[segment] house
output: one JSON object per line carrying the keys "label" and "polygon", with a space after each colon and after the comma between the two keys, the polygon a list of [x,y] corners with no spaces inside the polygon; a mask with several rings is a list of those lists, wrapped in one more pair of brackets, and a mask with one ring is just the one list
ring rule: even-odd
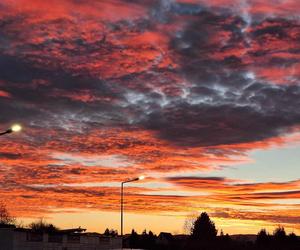
{"label": "house", "polygon": [[44,232],[37,232],[30,229],[18,228],[0,228],[0,249],[3,250],[105,250],[116,249],[121,248],[121,237],[116,237],[104,236],[100,234],[96,233],[84,233],[85,230],[80,228],[76,229],[59,230],[55,232],[48,233]]}
{"label": "house", "polygon": [[156,244],[161,245],[170,245],[170,244],[174,239],[173,235],[171,233],[161,232],[156,240]]}

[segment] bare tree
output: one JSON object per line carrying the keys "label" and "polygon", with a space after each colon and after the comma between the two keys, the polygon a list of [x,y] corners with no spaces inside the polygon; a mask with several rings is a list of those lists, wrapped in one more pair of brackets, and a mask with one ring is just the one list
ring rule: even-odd
{"label": "bare tree", "polygon": [[50,232],[48,233],[56,232],[60,229],[58,228],[52,224],[50,224],[46,222],[41,218],[40,220],[39,218],[39,220],[28,225],[28,227],[34,231],[41,232]]}
{"label": "bare tree", "polygon": [[192,232],[192,228],[193,230],[194,223],[196,220],[199,214],[195,212],[193,213],[192,213],[188,215],[187,216],[185,220],[183,228],[185,233],[187,234],[191,234]]}
{"label": "bare tree", "polygon": [[10,225],[15,223],[15,218],[10,215],[5,205],[1,202],[0,203],[0,224]]}

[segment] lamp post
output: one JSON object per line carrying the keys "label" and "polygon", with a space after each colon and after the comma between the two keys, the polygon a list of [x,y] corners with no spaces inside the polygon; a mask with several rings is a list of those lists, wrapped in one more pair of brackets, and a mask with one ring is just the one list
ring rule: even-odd
{"label": "lamp post", "polygon": [[124,194],[123,195],[124,188],[124,184],[131,182],[140,181],[138,180],[142,180],[146,177],[142,176],[132,179],[126,180],[128,181],[121,182],[121,238],[122,242],[121,245],[123,250],[123,210],[124,206],[123,208]]}
{"label": "lamp post", "polygon": [[19,124],[14,124],[13,126],[5,131],[0,133],[0,136],[7,134],[9,134],[15,132],[19,132],[23,129],[22,128]]}

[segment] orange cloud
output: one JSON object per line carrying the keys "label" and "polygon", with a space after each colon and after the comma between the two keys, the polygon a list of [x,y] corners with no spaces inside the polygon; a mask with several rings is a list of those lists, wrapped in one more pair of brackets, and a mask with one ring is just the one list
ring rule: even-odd
{"label": "orange cloud", "polygon": [[0,90],[0,97],[4,97],[9,98],[11,97],[10,93],[6,92],[7,91]]}
{"label": "orange cloud", "polygon": [[37,217],[61,211],[67,212],[76,209],[115,211],[119,209],[119,182],[140,175],[147,175],[146,181],[126,187],[126,209],[136,213],[187,213],[191,211],[207,210],[218,218],[245,220],[261,220],[267,223],[285,223],[291,227],[298,222],[299,181],[258,183],[224,177],[198,177],[201,174],[252,161],[249,155],[250,151],[284,146],[299,141],[299,51],[299,23],[289,17],[299,9],[299,3],[289,0],[279,5],[272,1],[255,0],[247,5],[235,0],[187,1],[80,1],[4,0],[0,7],[1,38],[0,43],[0,126],[7,129],[13,121],[24,123],[24,132],[0,138],[0,195],[15,216]]}

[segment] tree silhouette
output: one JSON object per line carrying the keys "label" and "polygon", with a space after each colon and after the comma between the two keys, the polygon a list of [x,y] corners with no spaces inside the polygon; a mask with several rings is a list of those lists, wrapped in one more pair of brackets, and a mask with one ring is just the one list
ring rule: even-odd
{"label": "tree silhouette", "polygon": [[214,222],[211,221],[207,213],[203,212],[195,221],[193,224],[193,227],[191,231],[191,235],[193,239],[206,240],[208,240],[215,239],[217,235],[217,230],[215,226]]}
{"label": "tree silhouette", "polygon": [[135,235],[136,237],[137,233],[134,229],[133,229],[132,228],[131,235]]}
{"label": "tree silhouette", "polygon": [[112,229],[109,231],[110,235],[110,236],[114,237],[118,236],[118,231],[113,229]]}
{"label": "tree silhouette", "polygon": [[284,227],[279,226],[279,227],[275,229],[273,236],[274,238],[274,242],[276,245],[277,246],[284,246],[286,243],[287,237]]}
{"label": "tree silhouette", "polygon": [[137,247],[139,242],[139,238],[137,233],[133,228],[130,236],[129,239],[129,244],[131,248],[135,248]]}
{"label": "tree silhouette", "polygon": [[279,226],[279,227],[275,229],[274,234],[274,239],[279,240],[284,240],[286,237],[286,233],[284,227]]}
{"label": "tree silhouette", "polygon": [[110,236],[115,237],[118,235],[118,231],[113,229],[109,229],[107,227],[105,231],[104,232],[105,237],[106,236]]}
{"label": "tree silhouette", "polygon": [[41,232],[54,233],[60,230],[58,228],[52,224],[50,224],[46,222],[42,219],[39,220],[28,225],[29,228],[36,232]]}
{"label": "tree silhouette", "polygon": [[183,226],[184,232],[187,234],[191,234],[194,223],[197,218],[198,218],[199,215],[200,214],[192,212],[194,213],[189,214],[186,218]]}
{"label": "tree silhouette", "polygon": [[3,225],[13,225],[15,222],[15,218],[12,217],[8,211],[6,207],[3,203],[0,203],[0,224]]}
{"label": "tree silhouette", "polygon": [[290,233],[288,236],[288,242],[289,246],[290,246],[292,247],[297,245],[299,241],[297,235],[294,233]]}
{"label": "tree silhouette", "polygon": [[151,236],[151,238],[154,237],[155,237],[152,231],[150,230],[148,234],[150,238]]}
{"label": "tree silhouette", "polygon": [[152,249],[155,245],[156,236],[154,235],[152,231],[149,231],[148,234],[147,238],[147,242],[146,249]]}
{"label": "tree silhouette", "polygon": [[296,234],[293,232],[291,233],[290,233],[288,237],[289,237],[289,240],[297,242],[298,238]]}
{"label": "tree silhouette", "polygon": [[105,231],[104,232],[105,237],[106,236],[110,236],[110,231],[107,227]]}
{"label": "tree silhouette", "polygon": [[270,237],[266,231],[266,229],[262,229],[261,232],[260,230],[257,236],[256,243],[259,247],[260,246],[264,247],[268,245],[270,241]]}

